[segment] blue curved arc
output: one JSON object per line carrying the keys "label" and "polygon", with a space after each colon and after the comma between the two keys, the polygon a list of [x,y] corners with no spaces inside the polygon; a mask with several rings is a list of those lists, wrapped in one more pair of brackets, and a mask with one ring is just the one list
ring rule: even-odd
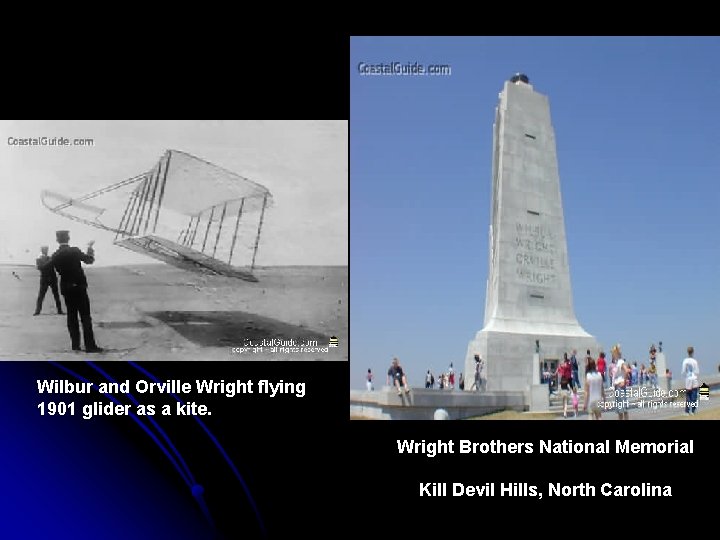
{"label": "blue curved arc", "polygon": [[[196,481],[189,467],[184,459],[165,432],[150,415],[147,419],[156,429],[163,438],[169,447],[174,453],[186,472],[192,486],[196,485]],[[102,375],[111,383],[118,383],[115,379],[100,368],[90,361],[85,361],[89,366]],[[138,406],[140,404],[129,391],[126,395],[134,405]]]}
{"label": "blue curved arc", "polygon": [[[128,414],[151,438],[162,451],[170,461],[191,490],[196,486],[195,482],[188,477],[165,447],[149,429],[146,425],[142,423],[139,417],[133,413]],[[52,361],[48,363],[68,373],[77,379],[83,382],[92,384],[90,381],[62,365]],[[204,499],[201,497],[195,497],[210,525],[214,528],[214,523]],[[122,406],[122,404],[119,400],[110,394],[98,392],[112,401]],[[109,379],[110,377],[97,368],[90,362],[85,362]]]}
{"label": "blue curved arc", "polygon": [[[266,535],[266,529],[259,510],[252,496],[248,487],[232,460],[219,442],[209,429],[198,416],[193,415],[193,417],[218,449],[240,483],[256,516],[263,535]],[[142,367],[132,361],[128,361],[128,364],[148,377],[154,382],[160,383],[159,379]],[[183,405],[186,403],[174,393],[170,393],[171,396]]]}
{"label": "blue curved arc", "polygon": [[[130,413],[129,415],[150,437],[170,461],[192,492],[196,484],[188,468],[187,474],[191,477],[189,478],[155,435],[146,425],[142,423],[137,415]],[[215,527],[210,511],[201,494],[196,496],[193,494],[207,520],[211,527]],[[49,362],[54,366],[68,373],[77,379],[83,382],[92,384],[89,380],[56,362]],[[115,382],[109,375],[105,373],[90,362],[85,362],[111,382]],[[102,392],[97,392],[119,405],[123,405],[120,401],[112,395]],[[137,406],[138,402],[134,398],[130,398]],[[162,432],[162,431],[155,423],[155,427]],[[168,444],[175,448],[168,439]],[[182,458],[178,452],[178,457]],[[183,460],[183,465],[187,466]]]}
{"label": "blue curved arc", "polygon": [[[168,451],[157,437],[150,431],[148,427],[141,422],[139,418],[133,413],[128,414],[151,438],[163,452],[173,465],[181,476],[191,489],[193,485],[187,477],[185,473],[174,458]],[[91,382],[80,375],[60,364],[50,361],[49,363],[62,370],[79,380],[83,382],[92,384]],[[122,405],[122,403],[113,396],[109,394],[98,392],[115,403]]]}

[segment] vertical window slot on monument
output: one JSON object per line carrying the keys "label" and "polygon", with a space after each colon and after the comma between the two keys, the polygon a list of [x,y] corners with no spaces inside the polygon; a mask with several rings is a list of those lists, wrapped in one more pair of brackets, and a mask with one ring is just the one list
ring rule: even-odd
{"label": "vertical window slot on monument", "polygon": [[540,214],[539,212],[530,210],[527,210],[527,213],[532,215],[539,216]]}
{"label": "vertical window slot on monument", "polygon": [[532,298],[540,299],[544,299],[544,295],[532,294],[529,296]]}
{"label": "vertical window slot on monument", "polygon": [[536,138],[535,136],[527,133],[525,133],[525,137],[535,140]]}

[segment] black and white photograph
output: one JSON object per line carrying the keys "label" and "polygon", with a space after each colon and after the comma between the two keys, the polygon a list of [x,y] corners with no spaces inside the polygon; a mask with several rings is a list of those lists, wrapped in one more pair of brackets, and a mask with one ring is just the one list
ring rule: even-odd
{"label": "black and white photograph", "polygon": [[31,121],[0,121],[0,178],[2,209],[0,213],[0,272],[5,301],[0,304],[0,360],[251,360],[348,361],[348,121]]}

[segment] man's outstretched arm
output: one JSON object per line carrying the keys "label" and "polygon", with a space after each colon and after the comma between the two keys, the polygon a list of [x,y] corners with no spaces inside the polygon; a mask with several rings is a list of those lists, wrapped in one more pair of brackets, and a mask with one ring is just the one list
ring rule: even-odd
{"label": "man's outstretched arm", "polygon": [[87,264],[93,264],[95,259],[94,258],[94,251],[92,247],[88,247],[87,254],[83,253],[82,251],[78,250],[80,253],[80,259]]}

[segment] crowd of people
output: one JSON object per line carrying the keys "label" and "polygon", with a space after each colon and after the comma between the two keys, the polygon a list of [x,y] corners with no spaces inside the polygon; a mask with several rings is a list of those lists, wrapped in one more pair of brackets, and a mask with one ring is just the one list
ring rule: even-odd
{"label": "crowd of people", "polygon": [[[648,367],[642,362],[639,368],[636,361],[631,364],[623,356],[619,345],[614,345],[611,350],[611,361],[607,363],[605,353],[601,351],[596,360],[592,356],[590,350],[586,350],[584,378],[581,383],[577,350],[573,349],[571,355],[564,353],[563,361],[553,372],[546,362],[543,366],[542,382],[548,385],[550,395],[559,394],[562,399],[563,417],[568,418],[568,408],[572,407],[572,412],[577,418],[580,408],[579,390],[584,387],[583,408],[593,419],[600,420],[604,405],[610,403],[621,419],[628,419],[628,390],[634,386],[648,386],[658,390],[657,350],[654,344],[650,347]],[[685,414],[690,415],[696,414],[699,386],[699,367],[694,355],[694,347],[687,347],[688,356],[682,363],[682,374],[685,378],[686,400]],[[430,368],[425,375],[425,388],[430,389],[451,390],[456,388],[455,370],[452,361],[447,369],[436,377]],[[399,396],[410,391],[406,374],[397,358],[393,358],[387,373],[386,385],[396,389]],[[475,354],[475,364],[472,391],[485,390],[484,361]],[[374,390],[374,376],[368,368],[366,383],[368,392]],[[465,391],[465,378],[461,371],[456,387]],[[667,391],[671,390],[672,372],[666,368]]]}
{"label": "crowd of people", "polygon": [[[621,419],[627,419],[627,409],[626,388],[632,384],[632,369],[622,355],[620,345],[614,345],[611,350],[612,356],[611,363],[607,365],[605,352],[600,352],[597,359],[593,358],[589,350],[586,351],[584,384],[585,388],[583,410],[588,412],[592,419],[600,419],[603,411],[602,404],[608,402],[612,402]],[[568,418],[568,407],[572,404],[574,416],[578,416],[579,408],[579,401],[578,390],[582,388],[579,378],[579,364],[577,358],[577,352],[574,348],[570,357],[565,352],[563,361],[553,373],[549,368],[546,362],[543,367],[543,382],[547,383],[550,395],[559,393],[562,399],[563,413],[564,418]],[[606,393],[613,398],[606,400]]]}
{"label": "crowd of people", "polygon": [[[603,411],[603,405],[612,404],[612,409],[616,411],[620,419],[628,419],[629,389],[635,386],[648,386],[658,390],[657,351],[654,344],[650,347],[648,368],[643,362],[638,369],[637,362],[629,363],[623,356],[619,345],[614,345],[611,350],[611,360],[608,365],[604,352],[600,352],[597,359],[593,359],[588,349],[585,357],[584,398],[584,410],[590,413],[592,419],[600,419]],[[548,384],[549,394],[559,394],[562,400],[564,418],[568,418],[568,408],[572,405],[574,416],[578,416],[579,408],[578,390],[582,388],[578,375],[579,369],[577,358],[577,351],[573,350],[570,357],[565,353],[562,363],[553,372],[545,362],[542,375],[543,383]],[[693,358],[694,352],[693,346],[687,348],[688,357],[682,363],[682,373],[685,378],[686,400],[685,414],[690,415],[695,414],[697,407],[697,390],[699,386],[697,361]],[[672,374],[670,370],[666,368],[667,392],[671,390]]]}
{"label": "crowd of people", "polygon": [[[425,388],[430,389],[453,390],[457,388],[461,390],[466,390],[466,383],[464,373],[461,372],[456,384],[455,370],[452,361],[446,371],[440,373],[437,378],[431,369],[428,369],[425,375]],[[481,391],[485,387],[484,382],[485,380],[483,376],[484,364],[482,360],[476,354],[473,382],[469,389],[474,392]]]}
{"label": "crowd of people", "polygon": [[[463,371],[456,378],[456,374],[452,361],[446,371],[440,373],[437,378],[431,369],[428,369],[425,375],[425,389],[431,389],[452,390],[456,388],[460,390],[465,390],[465,379]],[[386,385],[396,389],[398,395],[411,392],[407,380],[407,376],[397,357],[394,357],[387,372],[386,381]],[[483,361],[476,354],[473,383],[470,389],[472,391],[482,391],[485,387],[485,380],[483,375],[484,367]],[[369,367],[366,376],[366,389],[369,391],[374,391],[374,375]]]}

